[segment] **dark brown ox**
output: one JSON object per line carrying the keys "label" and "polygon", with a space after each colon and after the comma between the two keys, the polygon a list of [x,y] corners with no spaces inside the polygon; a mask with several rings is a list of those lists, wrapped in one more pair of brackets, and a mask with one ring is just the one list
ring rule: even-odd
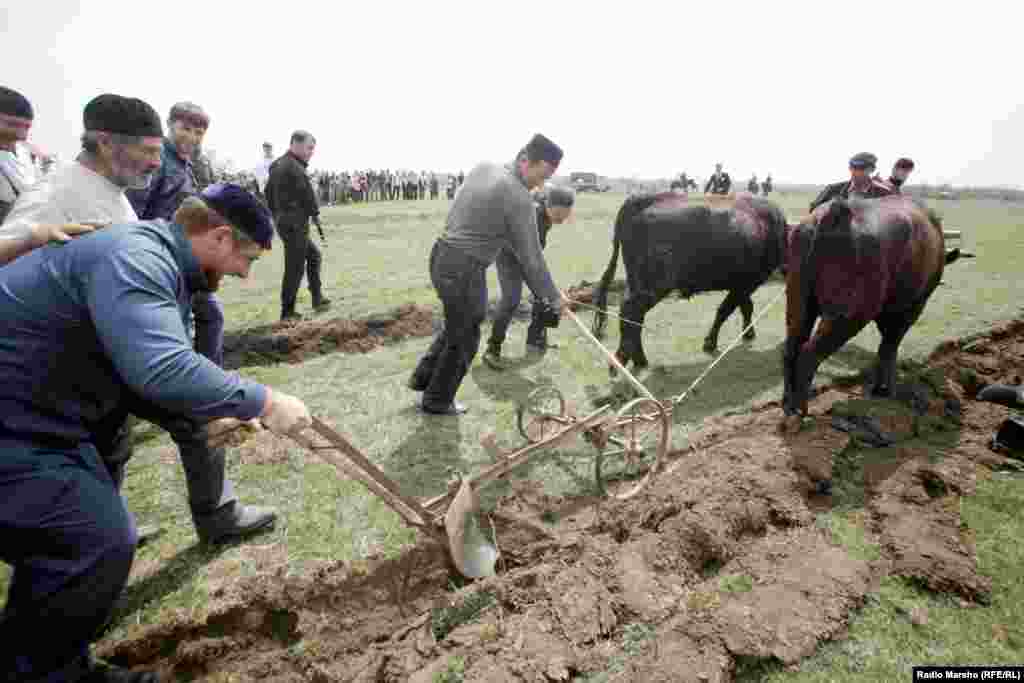
{"label": "dark brown ox", "polygon": [[[942,227],[937,216],[920,203],[903,194],[876,199],[834,200],[818,207],[805,222],[791,229],[788,239],[786,290],[787,302],[787,336],[783,353],[784,379],[783,405],[786,416],[806,414],[811,383],[819,365],[873,320],[881,333],[878,360],[867,394],[883,396],[891,393],[899,344],[920,315],[943,274],[946,257]],[[819,315],[822,321],[814,328]]]}
{"label": "dark brown ox", "polygon": [[[598,338],[603,337],[606,318],[607,291],[616,270],[620,246],[623,254],[628,292],[620,308],[620,344],[616,357],[626,366],[631,360],[637,368],[647,367],[648,362],[642,346],[642,325],[648,311],[667,295],[676,290],[685,298],[704,291],[727,291],[704,342],[704,350],[712,353],[717,347],[720,328],[738,306],[741,310],[745,328],[750,325],[753,312],[752,294],[782,263],[785,248],[786,218],[781,209],[769,200],[742,194],[727,209],[688,205],[684,197],[669,193],[628,198],[618,212],[614,230],[612,257],[593,300],[598,309],[593,329]],[[754,339],[754,331],[751,327],[744,335],[746,339]]]}

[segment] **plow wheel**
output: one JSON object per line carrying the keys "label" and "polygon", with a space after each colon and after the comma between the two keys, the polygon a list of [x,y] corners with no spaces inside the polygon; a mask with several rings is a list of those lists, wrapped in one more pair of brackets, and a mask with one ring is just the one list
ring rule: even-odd
{"label": "plow wheel", "polygon": [[559,390],[552,386],[543,386],[534,390],[529,394],[525,403],[519,405],[517,409],[517,424],[520,434],[531,443],[536,443],[564,428],[570,421],[567,416],[565,399]]}
{"label": "plow wheel", "polygon": [[669,414],[660,403],[649,398],[638,398],[626,404],[618,413],[615,420],[605,425],[599,438],[593,441],[597,454],[595,461],[595,478],[598,489],[605,496],[622,500],[633,497],[649,484],[657,474],[667,453],[670,427]]}

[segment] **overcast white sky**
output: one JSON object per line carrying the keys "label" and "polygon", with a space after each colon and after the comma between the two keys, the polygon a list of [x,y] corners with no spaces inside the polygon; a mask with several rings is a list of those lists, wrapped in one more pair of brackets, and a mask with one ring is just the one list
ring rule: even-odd
{"label": "overcast white sky", "polygon": [[663,177],[683,171],[705,178],[718,160],[738,179],[771,172],[777,181],[821,183],[846,176],[846,160],[858,150],[877,153],[884,172],[898,156],[909,155],[919,163],[913,181],[1024,186],[1024,89],[1021,85],[1021,6],[1014,2],[720,2],[580,2],[563,0],[500,2],[313,2],[307,1],[174,3],[113,0],[9,0],[1,11],[0,82],[27,95],[37,110],[32,140],[68,159],[76,152],[83,104],[103,91],[146,99],[164,116],[175,100],[195,100],[213,117],[205,146],[241,166],[254,166],[265,138],[283,152],[293,128],[307,128],[319,139],[312,166],[336,170],[375,167],[466,171],[479,160],[507,160],[538,130],[562,145],[566,153],[560,172],[587,170],[614,176]]}

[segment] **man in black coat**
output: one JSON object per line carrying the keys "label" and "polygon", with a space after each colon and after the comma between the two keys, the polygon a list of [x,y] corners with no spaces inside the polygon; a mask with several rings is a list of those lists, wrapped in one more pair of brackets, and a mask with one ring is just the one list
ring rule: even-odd
{"label": "man in black coat", "polygon": [[323,234],[319,219],[319,208],[315,192],[307,172],[308,163],[315,149],[316,139],[307,131],[297,131],[292,134],[289,151],[277,159],[271,166],[266,191],[267,204],[274,215],[275,223],[284,245],[285,265],[281,293],[281,321],[296,320],[302,318],[295,310],[297,294],[305,269],[314,310],[320,312],[329,309],[331,302],[322,292],[321,271],[322,258],[320,250],[310,237],[309,224],[311,218]]}
{"label": "man in black coat", "polygon": [[871,174],[876,168],[877,158],[874,154],[863,152],[855,155],[849,160],[850,179],[828,185],[810,205],[809,209],[812,213],[818,206],[837,198],[844,199],[852,197],[873,198],[882,197],[893,194],[893,190],[882,181],[872,178]]}
{"label": "man in black coat", "polygon": [[731,187],[731,179],[728,173],[722,170],[722,163],[716,164],[715,172],[707,182],[704,189],[705,194],[709,193],[720,195],[727,195]]}

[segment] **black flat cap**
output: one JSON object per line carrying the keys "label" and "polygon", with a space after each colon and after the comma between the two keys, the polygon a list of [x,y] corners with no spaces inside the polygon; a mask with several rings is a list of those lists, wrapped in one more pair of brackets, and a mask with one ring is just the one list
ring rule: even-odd
{"label": "black flat cap", "polygon": [[219,183],[208,186],[200,194],[201,199],[212,209],[218,212],[233,225],[266,249],[270,249],[274,232],[272,216],[268,208],[251,193],[238,185],[227,183]]}
{"label": "black flat cap", "polygon": [[32,106],[28,99],[18,92],[8,88],[0,86],[0,113],[12,116],[31,120],[35,118]]}
{"label": "black flat cap", "polygon": [[182,120],[201,127],[205,129],[209,127],[210,119],[208,115],[200,106],[186,101],[177,103],[171,108],[168,119],[171,121]]}
{"label": "black flat cap", "polygon": [[84,128],[88,131],[100,131],[139,137],[163,137],[163,130],[159,115],[152,106],[140,99],[124,97],[108,93],[96,97],[86,105],[83,115]]}
{"label": "black flat cap", "polygon": [[535,160],[543,160],[555,166],[559,164],[563,156],[563,152],[561,148],[549,139],[543,135],[538,133],[530,141],[525,148],[527,153],[528,158]]}
{"label": "black flat cap", "polygon": [[850,158],[849,163],[849,167],[858,169],[869,168],[875,168],[877,163],[877,157],[873,154],[867,152],[863,152],[857,154]]}

